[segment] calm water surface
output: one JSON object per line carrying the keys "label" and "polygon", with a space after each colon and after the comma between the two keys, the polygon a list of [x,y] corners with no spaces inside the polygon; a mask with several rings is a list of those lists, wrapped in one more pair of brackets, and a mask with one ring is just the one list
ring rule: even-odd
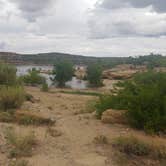
{"label": "calm water surface", "polygon": [[[48,71],[52,70],[53,68],[52,66],[48,66],[32,65],[25,65],[23,66],[17,66],[17,75],[20,76],[24,75],[28,73],[28,70],[33,69],[31,68],[36,68],[37,70]],[[74,89],[86,89],[87,87],[87,82],[82,80],[80,80],[75,77],[73,77],[72,80],[66,83],[66,86],[71,88]],[[49,79],[53,77],[52,75],[48,75],[48,74],[41,73],[40,75],[44,76],[46,79],[49,86],[53,85],[52,84],[52,81]]]}

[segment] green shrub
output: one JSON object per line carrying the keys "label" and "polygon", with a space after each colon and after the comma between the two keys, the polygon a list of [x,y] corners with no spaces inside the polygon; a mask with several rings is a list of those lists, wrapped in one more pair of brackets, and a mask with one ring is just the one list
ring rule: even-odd
{"label": "green shrub", "polygon": [[15,109],[20,107],[24,101],[25,94],[23,88],[18,86],[16,87],[11,87],[1,86],[0,89],[0,109],[5,110],[5,111],[9,109]]}
{"label": "green shrub", "polygon": [[66,82],[71,80],[74,72],[73,68],[73,64],[68,61],[63,61],[61,60],[60,62],[56,64],[54,68],[53,73],[55,76],[53,80],[55,82],[57,82],[59,87],[65,87],[65,84]]}
{"label": "green shrub", "polygon": [[46,92],[50,91],[49,90],[48,84],[46,82],[42,84],[41,91]]}
{"label": "green shrub", "polygon": [[28,71],[30,72],[26,75],[20,77],[22,78],[19,79],[23,80],[23,81],[26,85],[37,86],[35,85],[40,85],[46,82],[45,78],[44,77],[40,75],[39,71],[34,68],[33,69]]}
{"label": "green shrub", "polygon": [[128,110],[127,114],[130,125],[139,129],[143,129],[147,131],[152,133],[160,131],[166,132],[166,77],[166,73],[146,72],[144,73],[136,74],[134,78],[131,80],[119,84],[120,88],[116,95],[112,95],[106,96],[102,96],[99,100],[96,105],[96,110],[99,117],[100,117],[105,110],[109,108],[118,109]]}
{"label": "green shrub", "polygon": [[17,71],[15,67],[11,66],[11,65],[0,62],[0,85],[4,85],[8,86],[15,85],[17,82],[16,71]]}
{"label": "green shrub", "polygon": [[93,65],[89,65],[87,69],[87,80],[89,81],[90,85],[91,86],[95,87],[99,87],[102,86],[102,69],[100,65],[96,64],[91,64]]}
{"label": "green shrub", "polygon": [[95,105],[96,112],[97,118],[99,118],[100,119],[102,115],[102,113],[108,109],[112,108],[113,109],[117,109],[119,110],[124,109],[122,110],[127,109],[126,99],[121,96],[117,96],[106,94],[103,95],[101,95],[97,101]]}

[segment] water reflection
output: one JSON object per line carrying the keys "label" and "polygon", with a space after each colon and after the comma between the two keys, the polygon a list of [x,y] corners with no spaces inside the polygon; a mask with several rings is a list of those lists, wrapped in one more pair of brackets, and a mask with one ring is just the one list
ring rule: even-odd
{"label": "water reflection", "polygon": [[[51,66],[46,66],[34,65],[36,66],[30,65],[25,65],[23,66],[17,66],[17,75],[20,76],[24,75],[28,73],[28,70],[32,70],[30,69],[35,68],[38,70],[45,71],[50,71],[54,68]],[[73,77],[72,80],[67,82],[66,85],[66,86],[71,88],[74,89],[86,89],[87,85],[87,82],[82,80],[80,80],[75,77]],[[54,76],[44,73],[39,74],[45,77],[48,84],[50,87],[52,84],[52,82],[50,78],[51,78]]]}

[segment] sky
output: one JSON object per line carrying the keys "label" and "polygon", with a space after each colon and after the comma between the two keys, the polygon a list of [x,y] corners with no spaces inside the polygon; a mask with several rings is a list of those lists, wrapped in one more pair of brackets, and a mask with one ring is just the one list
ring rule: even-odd
{"label": "sky", "polygon": [[89,56],[96,56],[100,57],[107,56],[109,57],[114,56],[135,56],[148,54],[153,52],[166,55],[166,0],[0,0],[0,51],[7,51],[21,53],[33,53],[56,52],[68,53]]}

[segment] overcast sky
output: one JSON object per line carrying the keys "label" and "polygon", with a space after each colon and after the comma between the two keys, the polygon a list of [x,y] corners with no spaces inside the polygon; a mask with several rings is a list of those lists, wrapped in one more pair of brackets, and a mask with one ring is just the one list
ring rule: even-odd
{"label": "overcast sky", "polygon": [[147,54],[152,52],[166,54],[166,0],[0,0],[0,51],[9,51],[21,53],[57,52],[61,52],[85,55],[86,56],[134,56],[143,54]]}

